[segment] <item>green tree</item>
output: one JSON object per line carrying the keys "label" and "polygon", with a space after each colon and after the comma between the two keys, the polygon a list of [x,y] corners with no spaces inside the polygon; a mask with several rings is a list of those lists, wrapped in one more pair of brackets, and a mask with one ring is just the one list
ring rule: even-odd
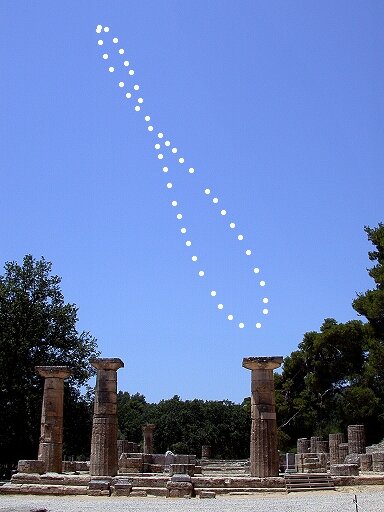
{"label": "green tree", "polygon": [[249,453],[250,419],[249,399],[240,405],[227,400],[219,401],[188,400],[183,402],[177,394],[169,400],[161,400],[158,404],[147,404],[144,397],[139,394],[132,395],[121,392],[118,395],[118,408],[119,428],[123,437],[130,441],[140,442],[142,437],[141,426],[148,422],[157,425],[154,434],[154,447],[157,452],[164,453],[169,449],[177,453],[187,453],[200,455],[202,445],[207,444],[211,446],[213,455],[220,458],[247,458]]}
{"label": "green tree", "polygon": [[377,228],[364,227],[368,238],[377,249],[368,253],[369,259],[376,264],[368,271],[369,275],[373,278],[376,286],[373,290],[369,290],[364,293],[358,294],[357,298],[353,301],[353,307],[358,313],[366,317],[372,330],[371,335],[384,341],[384,224],[379,223]]}
{"label": "green tree", "polygon": [[52,264],[43,258],[36,260],[30,255],[26,255],[21,266],[15,262],[6,262],[4,275],[0,277],[0,460],[2,464],[14,463],[21,458],[35,458],[37,453],[43,384],[43,379],[36,374],[35,365],[66,365],[72,369],[73,375],[66,383],[65,403],[66,407],[65,414],[66,448],[69,454],[74,454],[76,448],[71,441],[83,439],[84,427],[79,425],[80,419],[89,417],[89,401],[83,399],[79,391],[79,386],[84,386],[93,371],[88,361],[93,357],[97,356],[96,341],[88,332],[78,332],[76,328],[78,308],[73,304],[65,303],[60,287],[61,278],[51,274]]}
{"label": "green tree", "polygon": [[326,319],[318,332],[307,332],[297,350],[284,360],[284,366],[282,374],[276,376],[277,405],[280,421],[284,426],[282,431],[295,443],[297,437],[304,437],[314,435],[325,435],[333,431],[344,430],[349,420],[348,415],[341,414],[345,392],[352,386],[360,383],[366,357],[365,351],[364,326],[362,322],[355,320],[340,325],[333,319]]}
{"label": "green tree", "polygon": [[134,442],[141,443],[142,439],[142,426],[148,422],[148,412],[151,404],[147,404],[145,398],[142,394],[138,393],[131,395],[127,392],[118,391],[117,402],[119,433],[121,439],[125,439]]}
{"label": "green tree", "polygon": [[375,288],[357,296],[353,303],[355,310],[367,318],[367,323],[356,320],[338,324],[335,319],[326,319],[318,332],[307,332],[297,350],[285,359],[282,374],[276,375],[277,407],[280,420],[282,437],[286,448],[294,446],[298,437],[305,437],[313,435],[323,435],[337,431],[345,431],[348,424],[365,423],[368,441],[376,442],[384,436],[384,224],[379,224],[377,228],[365,228],[370,241],[376,246],[376,250],[369,252],[369,258],[377,264],[368,272],[375,282]]}

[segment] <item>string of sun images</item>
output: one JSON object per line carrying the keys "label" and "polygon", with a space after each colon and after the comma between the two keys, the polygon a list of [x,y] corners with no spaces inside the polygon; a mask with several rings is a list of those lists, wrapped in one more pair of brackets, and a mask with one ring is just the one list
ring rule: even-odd
{"label": "string of sun images", "polygon": [[[127,100],[134,104],[133,109],[136,113],[141,113],[141,118],[146,123],[149,134],[153,137],[155,142],[154,147],[157,153],[157,159],[167,180],[165,189],[174,193],[174,184],[169,177],[177,167],[193,176],[196,172],[194,167],[186,165],[184,156],[180,156],[179,149],[169,141],[163,131],[155,127],[150,115],[143,111],[144,98],[140,95],[140,86],[134,77],[135,73],[130,61],[126,60],[125,51],[119,44],[119,38],[110,36],[110,27],[98,25],[96,29],[96,34],[102,34],[102,38],[98,39],[97,43],[101,50],[101,56],[107,65],[107,71],[112,74],[118,74],[122,76],[122,80],[116,80],[116,84]],[[188,229],[184,223],[183,214],[176,197],[173,197],[170,203],[175,210],[175,215],[181,226],[180,230],[182,240],[186,247],[191,248],[193,243],[188,234]],[[224,303],[218,302],[219,294],[217,288],[213,289],[209,288],[209,293],[214,300],[216,309],[220,311],[224,311],[226,320],[237,324],[239,329],[243,329],[247,326],[244,321],[239,321],[231,311],[227,311]],[[219,198],[212,192],[211,188],[207,187],[200,191],[212,204],[222,217],[227,217],[227,210],[219,206]],[[196,275],[203,279],[207,271],[199,266],[199,258],[198,254],[192,254],[189,259],[197,266]],[[244,242],[244,236],[238,229],[236,223],[230,220],[227,225],[240,242]],[[266,296],[261,298],[261,313],[266,316],[269,312],[267,306],[269,300]],[[121,61],[120,68],[116,69],[110,62],[112,57],[117,55]],[[168,156],[174,159],[175,166],[163,165],[162,160]],[[260,272],[260,268],[250,265],[253,275],[257,278]],[[252,254],[252,250],[247,247],[242,249],[248,259]],[[260,329],[263,324],[259,321],[251,323],[254,328]],[[258,285],[263,288],[266,284],[265,280],[259,280]]]}

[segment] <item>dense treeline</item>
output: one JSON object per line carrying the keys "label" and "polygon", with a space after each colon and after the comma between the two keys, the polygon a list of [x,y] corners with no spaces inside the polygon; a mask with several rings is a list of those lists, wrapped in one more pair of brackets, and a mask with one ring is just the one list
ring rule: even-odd
{"label": "dense treeline", "polygon": [[235,404],[229,401],[206,401],[200,400],[182,401],[177,395],[168,400],[162,400],[157,404],[146,403],[144,396],[139,394],[130,395],[126,392],[118,392],[118,411],[120,435],[125,439],[140,443],[142,438],[141,426],[147,423],[154,423],[156,427],[154,434],[154,448],[159,453],[164,453],[168,450],[178,453],[191,453],[201,455],[201,445],[211,445],[212,455],[218,458],[247,458],[249,453],[250,415],[250,404],[248,398],[241,404]]}

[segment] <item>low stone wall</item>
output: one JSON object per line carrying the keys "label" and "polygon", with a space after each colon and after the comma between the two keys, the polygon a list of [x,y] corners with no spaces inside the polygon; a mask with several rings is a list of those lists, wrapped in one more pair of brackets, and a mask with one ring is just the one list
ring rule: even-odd
{"label": "low stone wall", "polygon": [[[107,497],[111,495],[120,496],[161,496],[165,497],[176,496],[203,496],[206,492],[210,498],[217,494],[235,494],[266,492],[285,492],[285,479],[281,477],[258,478],[254,477],[224,477],[177,475],[171,476],[140,475],[108,477],[91,477],[87,475],[70,475],[50,473],[42,475],[34,474],[17,473],[12,477],[12,481],[0,487],[0,494],[78,495],[102,496]],[[348,475],[331,475],[336,486],[384,485],[384,474],[377,474],[372,473],[358,476]]]}

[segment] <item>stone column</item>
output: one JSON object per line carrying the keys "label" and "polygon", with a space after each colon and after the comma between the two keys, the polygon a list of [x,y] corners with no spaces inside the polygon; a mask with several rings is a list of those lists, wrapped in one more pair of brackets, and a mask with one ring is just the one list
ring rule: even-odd
{"label": "stone column", "polygon": [[344,437],[343,433],[333,433],[329,434],[329,446],[330,460],[330,464],[340,464],[344,462],[344,456],[343,459],[340,455],[340,450],[339,448],[340,444],[344,442]]}
{"label": "stone column", "polygon": [[129,442],[125,440],[117,440],[117,453],[118,461],[123,453],[128,453],[129,451],[128,446],[129,448]]}
{"label": "stone column", "polygon": [[249,357],[243,359],[243,367],[251,370],[251,419],[252,417],[250,452],[250,468],[251,476],[262,477],[278,476],[279,472],[279,457],[277,447],[277,432],[273,370],[279,367],[283,361],[283,357]]}
{"label": "stone column", "polygon": [[348,450],[349,454],[356,453],[361,454],[366,452],[365,435],[365,430],[364,425],[348,425]]}
{"label": "stone column", "polygon": [[312,436],[310,439],[310,452],[313,453],[318,453],[318,442],[319,442],[323,439],[320,437],[316,436]]}
{"label": "stone column", "polygon": [[339,448],[339,454],[340,464],[344,463],[345,459],[348,454],[348,443],[340,443]]}
{"label": "stone column", "polygon": [[297,452],[298,454],[305,453],[309,453],[310,451],[310,440],[307,438],[300,438],[298,439],[297,440]]}
{"label": "stone column", "polygon": [[69,377],[72,372],[68,367],[62,366],[36,366],[35,369],[38,374],[45,378],[41,420],[41,431],[38,455],[38,460],[43,461],[45,468],[45,472],[54,472],[61,473],[62,469],[62,453],[63,431],[63,409],[64,387],[64,379]]}
{"label": "stone column", "polygon": [[211,458],[211,446],[209,445],[202,445],[201,450],[201,458],[207,459]]}
{"label": "stone column", "polygon": [[155,428],[155,424],[147,424],[142,427],[143,437],[143,453],[146,454],[152,454],[153,452],[153,433]]}
{"label": "stone column", "polygon": [[124,363],[118,358],[99,358],[91,361],[92,366],[97,369],[94,409],[92,432],[90,466],[90,476],[115,476],[118,470],[117,447],[117,369],[124,367]]}

